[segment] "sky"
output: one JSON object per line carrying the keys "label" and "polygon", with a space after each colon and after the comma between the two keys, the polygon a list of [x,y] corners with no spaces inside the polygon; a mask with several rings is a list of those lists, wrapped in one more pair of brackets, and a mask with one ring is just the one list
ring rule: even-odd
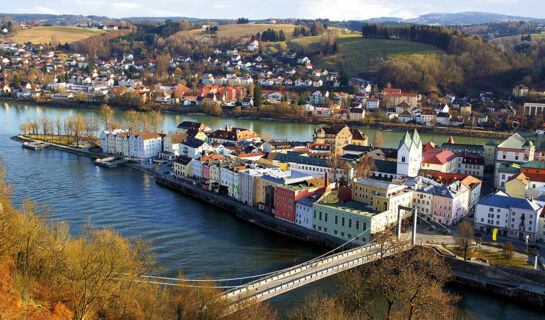
{"label": "sky", "polygon": [[442,12],[452,13],[466,11],[478,11],[539,18],[545,18],[544,0],[380,0],[224,0],[19,0],[17,1],[3,1],[1,12],[6,13],[35,13],[96,15],[116,18],[145,16],[166,17],[171,16],[201,18],[231,18],[246,17],[252,19],[277,18],[328,18],[332,20],[359,20],[385,16],[392,17],[413,18],[422,14]]}

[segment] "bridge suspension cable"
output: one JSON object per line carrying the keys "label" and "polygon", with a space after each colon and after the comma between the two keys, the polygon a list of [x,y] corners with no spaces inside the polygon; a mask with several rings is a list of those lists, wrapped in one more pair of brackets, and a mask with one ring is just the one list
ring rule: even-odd
{"label": "bridge suspension cable", "polygon": [[[297,266],[299,266],[311,263],[328,255],[334,252],[352,242],[369,230],[367,227],[364,231],[335,248],[325,253],[310,260],[304,262],[297,265],[274,271],[255,275],[240,277],[220,279],[190,279],[176,278],[157,276],[145,275],[140,276],[146,278],[167,280],[189,282],[227,282],[231,281],[258,278],[282,272]],[[376,239],[366,244],[367,245],[373,243]]]}
{"label": "bridge suspension cable", "polygon": [[[211,286],[201,285],[185,284],[189,283],[223,282],[259,278],[276,274],[281,274],[291,269],[310,264],[329,255],[351,243],[368,231],[371,228],[367,228],[357,235],[331,250],[312,259],[296,265],[271,272],[249,276],[220,279],[190,279],[176,278],[157,276],[145,275],[139,276],[143,278],[163,280],[178,281],[181,283],[166,282],[162,281],[138,280],[132,280],[137,282],[161,285],[186,287],[199,288],[207,287],[209,288],[228,289],[232,289],[244,287],[248,285],[248,283],[240,285],[235,285]],[[367,246],[376,242],[378,238],[375,238],[364,245]],[[384,231],[385,232],[389,231],[397,225],[393,224]],[[122,279],[126,281],[130,279]],[[273,281],[281,281],[280,279]],[[129,276],[129,274],[124,274]]]}

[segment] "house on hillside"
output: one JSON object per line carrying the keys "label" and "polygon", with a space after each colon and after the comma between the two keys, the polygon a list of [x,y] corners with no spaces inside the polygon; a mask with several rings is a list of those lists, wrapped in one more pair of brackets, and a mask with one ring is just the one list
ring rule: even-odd
{"label": "house on hillside", "polygon": [[259,42],[256,40],[252,41],[248,46],[248,50],[252,51],[256,51],[259,50]]}

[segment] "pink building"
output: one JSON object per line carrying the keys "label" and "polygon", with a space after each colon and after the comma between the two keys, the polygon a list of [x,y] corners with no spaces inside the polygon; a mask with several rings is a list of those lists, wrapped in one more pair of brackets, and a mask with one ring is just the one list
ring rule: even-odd
{"label": "pink building", "polygon": [[460,181],[456,181],[447,186],[438,186],[430,190],[433,195],[432,218],[443,224],[450,225],[459,221],[467,214],[469,204],[470,190],[464,185]]}

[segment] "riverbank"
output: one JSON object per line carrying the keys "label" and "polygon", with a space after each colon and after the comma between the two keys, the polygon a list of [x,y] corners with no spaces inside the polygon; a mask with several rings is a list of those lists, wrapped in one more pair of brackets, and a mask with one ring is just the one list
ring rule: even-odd
{"label": "riverbank", "polygon": [[[260,120],[292,123],[322,125],[341,124],[369,129],[374,129],[381,130],[386,129],[399,132],[416,129],[421,133],[426,133],[470,137],[474,137],[494,139],[507,139],[513,133],[496,131],[469,129],[454,127],[424,126],[426,125],[375,121],[376,122],[367,122],[348,120],[335,120],[331,121],[323,118],[308,118],[304,120],[290,119],[280,117],[260,116],[252,112],[243,112],[240,114],[227,113],[219,115],[223,118],[239,120]],[[68,108],[83,109],[100,110],[102,103],[82,103],[73,101],[43,100],[38,102],[31,99],[27,99],[0,97],[0,101],[4,101],[33,104],[38,106],[41,105],[60,108]],[[193,107],[166,105],[157,105],[163,113],[177,115],[206,115],[201,108]],[[144,112],[146,111],[138,108],[122,108],[115,105],[111,105],[112,109],[123,111],[133,110]]]}
{"label": "riverbank", "polygon": [[[169,178],[150,168],[136,163],[129,163],[127,166],[146,173],[155,178],[156,183],[204,203],[211,205],[229,213],[241,220],[263,229],[285,237],[324,248],[335,247],[344,242],[334,238],[330,238],[326,235],[302,228],[287,222],[279,220],[254,208],[242,204],[233,199],[199,188],[191,183]],[[458,260],[459,265],[452,265],[452,272],[456,277],[456,283],[464,287],[470,287],[494,296],[507,298],[520,303],[542,303],[543,299],[542,294],[537,293],[520,286],[503,285],[502,281],[509,282],[521,279],[499,272],[496,280],[486,278],[487,274],[480,273],[481,268],[474,268],[474,264]],[[103,154],[59,146],[51,146],[50,148],[92,158],[96,158],[106,156]],[[18,136],[11,139],[21,142],[33,140]],[[474,272],[464,272],[468,268]]]}
{"label": "riverbank", "polygon": [[[136,162],[128,162],[123,164],[125,165],[153,176],[158,184],[228,212],[234,215],[238,218],[272,232],[319,247],[328,249],[335,248],[346,242],[335,237],[312,230],[284,221],[277,219],[272,215],[267,214],[257,209],[241,203],[227,196],[208,191],[193,185],[193,184],[169,177]],[[92,159],[98,159],[108,156],[107,154],[97,153],[56,144],[49,144],[48,148],[88,157]],[[27,138],[19,135],[11,138],[19,142],[35,142],[39,140]],[[352,248],[357,245],[352,244],[348,244],[343,248]]]}
{"label": "riverbank", "polygon": [[438,253],[451,268],[451,272],[455,278],[453,281],[454,285],[464,288],[468,287],[492,295],[501,297],[525,306],[530,303],[532,307],[543,312],[545,305],[545,272],[523,268],[492,265],[485,265],[474,262],[457,259]]}

